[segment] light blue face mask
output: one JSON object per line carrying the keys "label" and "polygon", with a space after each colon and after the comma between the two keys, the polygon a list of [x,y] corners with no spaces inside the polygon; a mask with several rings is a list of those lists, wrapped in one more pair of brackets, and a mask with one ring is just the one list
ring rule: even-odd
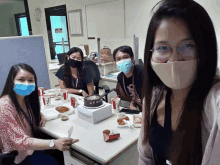
{"label": "light blue face mask", "polygon": [[29,85],[25,84],[16,82],[14,87],[14,91],[19,95],[22,96],[26,96],[31,94],[35,89],[35,83],[27,84]]}
{"label": "light blue face mask", "polygon": [[129,73],[131,69],[132,65],[131,59],[130,58],[128,59],[122,60],[118,62],[116,62],[117,68],[124,73]]}

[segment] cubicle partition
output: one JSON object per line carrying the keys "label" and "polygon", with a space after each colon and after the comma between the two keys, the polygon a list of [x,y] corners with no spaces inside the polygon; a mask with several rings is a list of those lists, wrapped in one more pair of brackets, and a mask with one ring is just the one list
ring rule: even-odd
{"label": "cubicle partition", "polygon": [[0,65],[0,73],[1,77],[0,80],[0,94],[1,94],[5,84],[9,71],[11,67],[12,66],[19,63],[25,63],[29,65],[35,70],[37,77],[37,82],[39,87],[51,88],[50,87],[50,86],[48,70],[46,59],[44,44],[43,36],[29,36],[27,37],[8,37],[0,38],[0,58],[1,56]]}

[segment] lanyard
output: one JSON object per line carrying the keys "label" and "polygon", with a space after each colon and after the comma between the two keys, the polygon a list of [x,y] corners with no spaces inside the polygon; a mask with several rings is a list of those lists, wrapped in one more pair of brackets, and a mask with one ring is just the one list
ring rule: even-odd
{"label": "lanyard", "polygon": [[76,78],[76,89],[78,85],[78,78]]}

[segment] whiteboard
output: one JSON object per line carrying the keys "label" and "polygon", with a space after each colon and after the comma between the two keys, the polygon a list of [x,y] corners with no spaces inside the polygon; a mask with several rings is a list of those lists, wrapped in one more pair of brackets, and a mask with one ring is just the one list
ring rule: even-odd
{"label": "whiteboard", "polygon": [[43,36],[34,36],[22,37],[18,36],[20,37],[6,37],[0,38],[0,48],[1,52],[0,54],[1,58],[0,63],[0,73],[1,77],[0,82],[0,94],[1,94],[5,84],[10,68],[14,65],[20,63],[25,63],[31,66],[34,70],[37,76],[37,83],[39,87],[51,88],[50,87],[50,86],[48,70],[46,59],[44,44]]}
{"label": "whiteboard", "polygon": [[88,5],[86,7],[86,13],[87,29],[88,37],[105,38],[110,38],[108,39],[115,38],[125,38],[125,20],[124,7],[123,0],[119,0],[115,1],[96,4]]}

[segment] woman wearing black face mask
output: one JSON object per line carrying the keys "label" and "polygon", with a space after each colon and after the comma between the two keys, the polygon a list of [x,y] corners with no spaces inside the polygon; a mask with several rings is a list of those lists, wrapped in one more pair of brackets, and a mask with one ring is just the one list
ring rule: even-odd
{"label": "woman wearing black face mask", "polygon": [[94,85],[92,80],[92,76],[89,71],[89,70],[83,68],[83,53],[81,49],[76,47],[74,47],[70,49],[66,56],[65,63],[64,65],[60,67],[61,68],[57,71],[56,75],[59,79],[59,84],[61,89],[67,89],[68,91],[68,93],[72,93],[82,95],[84,96],[93,95],[94,91]]}

